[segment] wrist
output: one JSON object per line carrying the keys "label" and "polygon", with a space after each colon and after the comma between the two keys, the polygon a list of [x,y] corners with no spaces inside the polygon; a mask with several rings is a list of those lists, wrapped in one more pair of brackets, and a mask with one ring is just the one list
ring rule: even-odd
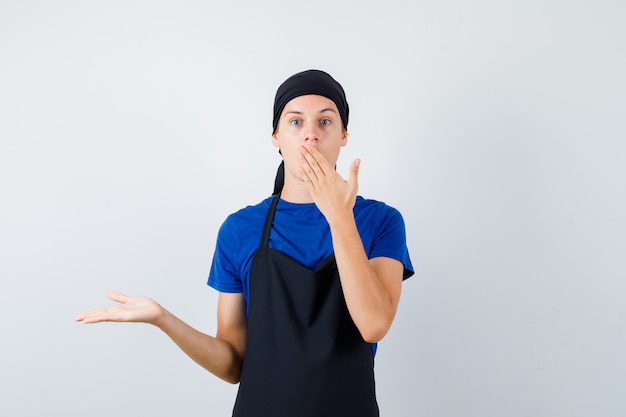
{"label": "wrist", "polygon": [[152,324],[164,331],[169,327],[170,327],[172,316],[167,310],[157,303],[155,307],[155,311],[154,318]]}
{"label": "wrist", "polygon": [[331,231],[344,231],[348,228],[356,228],[356,224],[352,210],[341,213],[339,213],[327,219]]}

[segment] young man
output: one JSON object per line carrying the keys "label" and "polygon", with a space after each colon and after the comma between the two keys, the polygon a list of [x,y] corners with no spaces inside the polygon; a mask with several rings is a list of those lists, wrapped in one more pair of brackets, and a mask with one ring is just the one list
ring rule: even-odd
{"label": "young man", "polygon": [[220,378],[240,385],[233,413],[236,417],[325,416],[378,416],[373,369],[376,344],[389,331],[399,302],[402,280],[414,274],[406,245],[404,222],[399,212],[383,203],[357,196],[359,160],[352,162],[348,181],[344,180],[334,169],[341,147],[346,146],[349,109],[343,88],[328,73],[310,69],[290,77],[278,89],[275,100],[272,142],[283,156],[273,196],[230,215],[221,227],[208,283],[220,292],[217,313],[218,327],[215,337],[198,332],[148,298],[111,293],[108,297],[121,304],[84,313],[76,318],[85,323],[105,321],[140,321],[156,325],[172,338],[192,359]]}

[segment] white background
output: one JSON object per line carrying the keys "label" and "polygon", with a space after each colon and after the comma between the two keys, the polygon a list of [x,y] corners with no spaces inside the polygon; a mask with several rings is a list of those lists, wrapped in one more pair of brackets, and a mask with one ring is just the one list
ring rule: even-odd
{"label": "white background", "polygon": [[205,285],[218,227],[228,213],[269,196],[280,158],[270,140],[273,96],[278,85],[291,74],[311,67],[326,70],[344,85],[351,107],[350,138],[337,167],[344,176],[353,157],[361,157],[360,194],[387,202],[404,213],[416,275],[405,283],[398,315],[376,358],[377,384],[382,417],[622,416],[626,414],[626,302],[625,142],[626,88],[626,3],[619,1],[430,1],[338,2],[250,1],[228,2],[180,1],[0,1],[0,416],[62,415],[67,416],[230,416],[236,389],[199,368],[154,327],[135,324],[80,325],[72,321],[80,311],[108,304],[105,295],[111,289],[154,298],[189,323],[206,332],[214,332],[216,292]]}

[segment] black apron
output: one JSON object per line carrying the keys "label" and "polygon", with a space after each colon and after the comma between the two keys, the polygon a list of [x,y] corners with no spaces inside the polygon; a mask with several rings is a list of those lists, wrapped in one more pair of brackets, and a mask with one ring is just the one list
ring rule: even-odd
{"label": "black apron", "polygon": [[374,374],[374,360],[371,345],[363,340],[348,312],[342,291],[334,255],[328,256],[316,270],[310,270],[280,251],[267,247],[278,197],[273,200],[266,218],[260,245],[255,254],[251,265],[246,348],[239,389],[232,417],[377,417],[379,413],[375,395]]}

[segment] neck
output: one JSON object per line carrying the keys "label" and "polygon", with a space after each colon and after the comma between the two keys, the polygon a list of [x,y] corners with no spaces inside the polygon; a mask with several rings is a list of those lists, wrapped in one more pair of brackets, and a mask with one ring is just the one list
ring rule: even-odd
{"label": "neck", "polygon": [[280,196],[280,198],[288,202],[301,204],[310,203],[314,202],[307,185],[302,182],[303,181],[285,178],[285,182],[282,190]]}

